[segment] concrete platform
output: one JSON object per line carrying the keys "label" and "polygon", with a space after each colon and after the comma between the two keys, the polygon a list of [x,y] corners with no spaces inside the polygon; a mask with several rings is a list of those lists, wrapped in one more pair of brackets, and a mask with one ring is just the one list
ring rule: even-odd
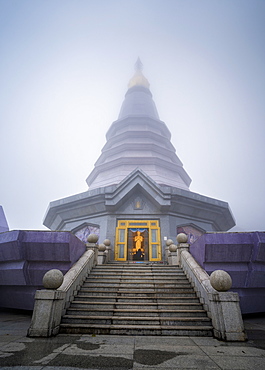
{"label": "concrete platform", "polygon": [[23,311],[0,311],[0,369],[11,369],[50,370],[54,369],[67,370],[90,369],[163,369],[241,369],[265,369],[265,316],[260,316],[245,318],[244,322],[248,335],[249,340],[245,343],[223,342],[212,338],[194,337],[182,337],[118,336],[65,335],[61,334],[52,338],[28,338],[26,334],[31,320],[31,314]]}

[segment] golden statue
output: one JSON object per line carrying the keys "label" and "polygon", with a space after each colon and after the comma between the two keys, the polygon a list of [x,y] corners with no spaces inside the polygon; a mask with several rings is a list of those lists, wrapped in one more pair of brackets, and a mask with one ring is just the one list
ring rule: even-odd
{"label": "golden statue", "polygon": [[141,249],[141,245],[143,240],[143,238],[140,234],[140,231],[137,231],[137,235],[134,238],[135,243],[135,247],[137,251],[140,249]]}

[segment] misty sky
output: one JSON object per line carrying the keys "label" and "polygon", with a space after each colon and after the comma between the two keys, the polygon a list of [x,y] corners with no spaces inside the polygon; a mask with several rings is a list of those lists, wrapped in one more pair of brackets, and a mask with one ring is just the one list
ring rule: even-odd
{"label": "misty sky", "polygon": [[88,190],[85,180],[91,171],[105,142],[105,135],[112,122],[117,119],[128,83],[134,72],[134,63],[139,55],[144,66],[143,72],[150,82],[150,88],[161,119],[166,123],[172,135],[171,140],[187,172],[192,179],[191,191],[228,202],[238,225],[234,230],[245,231],[265,230],[265,163],[265,0],[116,0],[0,0],[0,203],[3,207],[10,229],[47,229],[41,224],[49,202]]}

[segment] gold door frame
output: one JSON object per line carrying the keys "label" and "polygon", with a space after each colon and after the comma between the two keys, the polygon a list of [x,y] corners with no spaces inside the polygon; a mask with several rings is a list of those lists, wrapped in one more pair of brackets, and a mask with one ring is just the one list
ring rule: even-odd
{"label": "gold door frame", "polygon": [[133,228],[145,228],[149,230],[149,261],[161,261],[161,250],[160,233],[159,220],[119,220],[116,228],[115,245],[115,257],[114,257],[116,261],[128,261],[128,229]]}

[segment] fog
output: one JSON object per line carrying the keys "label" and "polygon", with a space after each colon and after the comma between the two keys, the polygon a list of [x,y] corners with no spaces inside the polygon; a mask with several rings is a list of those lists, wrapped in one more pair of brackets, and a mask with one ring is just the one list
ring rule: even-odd
{"label": "fog", "polygon": [[265,193],[264,174],[265,147],[264,143],[265,93],[265,2],[261,0],[204,1],[136,0],[117,1],[61,0],[0,0],[0,177],[0,203],[3,207],[10,229],[47,229],[41,224],[49,202],[88,190],[85,179],[91,172],[105,142],[105,135],[112,122],[117,119],[128,83],[134,72],[134,64],[139,55],[143,64],[143,72],[150,82],[150,88],[161,120],[165,122],[172,135],[171,140],[187,172],[192,179],[191,191],[228,202],[238,225],[232,230],[247,231],[264,230],[264,197]]}

